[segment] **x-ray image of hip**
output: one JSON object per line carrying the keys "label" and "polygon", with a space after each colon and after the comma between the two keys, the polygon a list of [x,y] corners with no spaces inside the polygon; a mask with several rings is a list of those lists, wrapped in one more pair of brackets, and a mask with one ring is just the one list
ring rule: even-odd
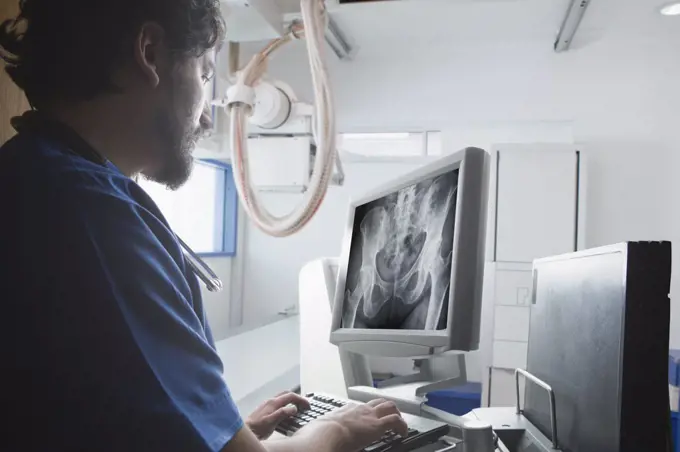
{"label": "x-ray image of hip", "polygon": [[356,208],[345,290],[343,327],[350,328],[434,330],[446,328],[451,277],[452,253],[458,180],[458,169],[432,179],[418,183]]}

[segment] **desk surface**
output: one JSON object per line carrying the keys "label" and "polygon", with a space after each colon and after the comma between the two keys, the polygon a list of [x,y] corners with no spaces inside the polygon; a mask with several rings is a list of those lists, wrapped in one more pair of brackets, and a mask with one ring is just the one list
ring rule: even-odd
{"label": "desk surface", "polygon": [[283,391],[291,389],[299,384],[300,349],[299,318],[295,316],[221,340],[216,343],[217,351],[224,365],[224,378],[243,416],[247,416],[259,403]]}

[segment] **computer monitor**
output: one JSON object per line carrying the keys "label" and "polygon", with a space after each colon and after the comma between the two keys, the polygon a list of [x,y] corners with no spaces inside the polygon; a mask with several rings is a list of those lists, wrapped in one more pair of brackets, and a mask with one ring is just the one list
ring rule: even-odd
{"label": "computer monitor", "polygon": [[331,331],[331,342],[348,351],[370,355],[419,358],[452,350],[463,351],[476,350],[479,345],[489,171],[489,155],[481,149],[468,148],[442,158],[371,192],[351,203],[347,230],[340,260]]}

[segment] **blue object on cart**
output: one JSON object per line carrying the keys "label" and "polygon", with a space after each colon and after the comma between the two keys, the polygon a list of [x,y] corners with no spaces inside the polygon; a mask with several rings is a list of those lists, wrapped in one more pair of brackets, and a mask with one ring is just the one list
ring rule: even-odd
{"label": "blue object on cart", "polygon": [[436,391],[427,394],[427,405],[455,415],[462,416],[477,408],[481,408],[482,387],[480,383],[470,382],[464,385],[446,390]]}
{"label": "blue object on cart", "polygon": [[[431,392],[427,394],[427,405],[455,415],[462,416],[477,408],[481,408],[481,399],[482,387],[481,383],[469,382],[467,384],[445,390]],[[376,378],[373,383],[376,388],[382,380]]]}

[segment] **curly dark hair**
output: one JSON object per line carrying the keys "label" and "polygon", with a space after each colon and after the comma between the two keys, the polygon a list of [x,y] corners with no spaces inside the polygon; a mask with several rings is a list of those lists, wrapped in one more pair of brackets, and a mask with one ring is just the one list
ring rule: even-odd
{"label": "curly dark hair", "polygon": [[56,101],[76,101],[87,100],[107,91],[117,91],[111,80],[115,68],[133,55],[133,42],[142,25],[147,22],[157,22],[166,32],[170,49],[177,56],[199,56],[220,44],[225,37],[225,24],[219,9],[219,0],[19,0],[20,15],[0,24],[0,56],[6,63],[5,69],[11,78],[25,93],[32,106],[37,107]]}

